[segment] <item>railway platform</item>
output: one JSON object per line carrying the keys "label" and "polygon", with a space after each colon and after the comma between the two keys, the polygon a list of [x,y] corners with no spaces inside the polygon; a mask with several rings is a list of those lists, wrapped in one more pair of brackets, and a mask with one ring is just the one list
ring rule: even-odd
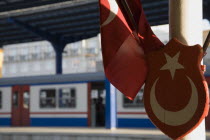
{"label": "railway platform", "polygon": [[[112,130],[101,128],[70,128],[64,127],[60,128],[56,127],[49,127],[51,128],[45,127],[46,128],[40,127],[1,127],[0,130],[0,140],[170,140],[170,139],[157,129],[118,129]],[[206,135],[207,136],[207,140],[210,140],[210,132],[207,132]]]}

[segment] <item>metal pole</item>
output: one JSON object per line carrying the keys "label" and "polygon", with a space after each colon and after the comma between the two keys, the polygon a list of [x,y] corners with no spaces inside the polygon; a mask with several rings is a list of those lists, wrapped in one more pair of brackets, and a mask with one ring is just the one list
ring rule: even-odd
{"label": "metal pole", "polygon": [[116,89],[108,80],[108,79],[105,80],[106,92],[106,100],[105,115],[105,127],[108,129],[116,129],[117,125],[117,108],[116,93]]}
{"label": "metal pole", "polygon": [[[169,5],[169,20],[170,34],[170,38],[176,38],[183,43],[188,45],[192,45],[199,44],[202,46],[202,16],[203,18],[202,11],[202,0],[170,0]],[[205,131],[205,121],[203,121],[197,128],[181,140],[206,140]]]}
{"label": "metal pole", "polygon": [[4,56],[3,58],[4,53],[3,49],[0,49],[0,78],[2,78],[2,72],[3,66],[3,62]]}
{"label": "metal pole", "polygon": [[205,54],[207,50],[210,42],[210,30],[209,32],[203,46],[203,50]]}

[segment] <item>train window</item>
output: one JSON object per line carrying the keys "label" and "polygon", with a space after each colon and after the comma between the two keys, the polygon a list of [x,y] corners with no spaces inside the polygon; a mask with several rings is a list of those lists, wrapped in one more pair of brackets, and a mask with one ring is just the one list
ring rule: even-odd
{"label": "train window", "polygon": [[130,100],[124,96],[123,97],[123,107],[127,108],[134,107],[144,107],[143,100],[143,89],[141,89],[133,101],[131,100]]}
{"label": "train window", "polygon": [[13,107],[18,107],[19,102],[18,104],[19,99],[18,92],[17,91],[13,93],[13,99],[12,97],[13,103]]}
{"label": "train window", "polygon": [[43,89],[41,90],[40,91],[40,108],[55,108],[56,106],[56,90],[54,89]]}
{"label": "train window", "polygon": [[0,90],[0,110],[2,107],[2,92]]}
{"label": "train window", "polygon": [[76,107],[76,90],[73,88],[69,89],[71,88],[62,88],[64,89],[60,89],[59,96],[59,107],[62,108],[72,108]]}
{"label": "train window", "polygon": [[23,94],[23,99],[24,97],[23,101],[24,99],[23,107],[27,109],[28,107],[29,109],[29,92],[27,91],[26,90]]}

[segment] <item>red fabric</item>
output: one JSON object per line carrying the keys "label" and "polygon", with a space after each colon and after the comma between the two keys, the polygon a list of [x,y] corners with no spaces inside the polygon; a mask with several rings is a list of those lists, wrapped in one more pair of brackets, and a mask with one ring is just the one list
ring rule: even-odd
{"label": "red fabric", "polygon": [[[137,42],[132,33],[133,29],[126,13],[121,4],[121,0],[117,0],[119,7],[116,13],[116,7],[113,11],[113,0],[99,0],[100,6],[100,12],[101,32],[102,50],[104,66],[106,76],[111,83],[120,91],[126,96],[130,99],[134,99],[136,95],[144,83],[146,78],[147,72],[147,65],[145,59],[145,53],[147,53],[159,49],[164,45],[159,40],[153,33],[145,17],[141,4],[139,0],[127,0],[135,21],[138,29],[140,42]],[[108,18],[111,19],[108,24],[104,24]],[[118,14],[113,18],[113,13]],[[110,17],[110,11],[112,14]]]}

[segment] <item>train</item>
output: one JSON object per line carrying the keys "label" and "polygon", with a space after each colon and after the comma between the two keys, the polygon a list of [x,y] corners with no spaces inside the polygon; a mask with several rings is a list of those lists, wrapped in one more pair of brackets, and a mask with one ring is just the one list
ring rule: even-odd
{"label": "train", "polygon": [[[48,126],[90,127],[104,127],[105,123],[105,100],[106,96],[105,81],[105,77],[103,72],[96,73],[87,73],[69,74],[57,75],[35,76],[27,77],[5,78],[0,78],[0,126],[43,126],[50,127]],[[117,91],[117,115],[118,127],[154,127],[152,123],[149,120],[144,109],[142,99],[143,92],[141,90],[133,102],[131,101]]]}
{"label": "train", "polygon": [[[57,75],[35,76],[7,78],[0,78],[0,126],[20,126],[43,127],[105,127],[105,114],[106,108],[105,104],[106,96],[105,76],[103,72],[98,72],[94,73],[85,73],[69,74]],[[130,101],[121,93],[117,90],[116,96],[117,98],[117,127],[122,128],[156,128],[149,119],[145,111],[143,101],[143,87],[137,95],[134,101]],[[207,81],[210,82],[210,77],[207,77]]]}

